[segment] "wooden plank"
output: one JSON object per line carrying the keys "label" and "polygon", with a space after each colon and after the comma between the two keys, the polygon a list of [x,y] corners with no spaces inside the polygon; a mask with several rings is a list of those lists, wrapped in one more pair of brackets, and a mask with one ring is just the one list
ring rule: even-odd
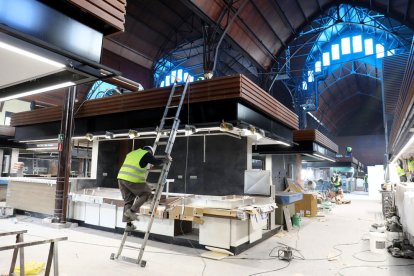
{"label": "wooden plank", "polygon": [[[270,117],[270,119],[278,121],[293,129],[298,129],[298,116],[250,81],[246,81],[240,75],[236,75],[209,80],[191,83],[188,95],[185,100],[186,104],[190,98],[190,103],[195,103],[231,99],[240,99],[248,105]],[[164,88],[155,88],[121,95],[117,95],[94,100],[85,101],[78,111],[79,106],[74,107],[76,111],[75,118],[89,117],[130,111],[164,107],[168,98],[170,87]],[[12,119],[12,125],[17,126],[56,121],[61,120],[61,107],[53,107],[13,114]],[[176,88],[180,92],[183,88],[182,84]]]}
{"label": "wooden plank", "polygon": [[39,245],[44,244],[61,241],[67,240],[69,238],[65,237],[58,237],[60,238],[49,239],[36,241],[22,242],[6,245],[0,247],[0,251],[2,251],[20,248],[31,246]]}
{"label": "wooden plank", "polygon": [[269,115],[276,117],[283,123],[288,125],[294,129],[298,129],[298,116],[263,90],[259,87],[247,77],[241,76],[242,89],[241,90],[244,96],[250,100],[250,101],[255,102],[259,105],[264,106],[263,110]]}
{"label": "wooden plank", "polygon": [[113,6],[109,4],[105,1],[99,0],[86,0],[96,6],[98,8],[115,17],[123,22],[125,22],[125,13],[120,11]]}
{"label": "wooden plank", "polygon": [[211,216],[220,217],[233,218],[237,218],[237,210],[224,209],[210,208],[202,208],[203,212],[203,216]]}
{"label": "wooden plank", "polygon": [[125,27],[124,26],[124,21],[120,20],[97,7],[93,4],[84,0],[69,0],[69,1],[83,9],[93,14],[107,23],[112,26],[121,31],[124,31]]}
{"label": "wooden plank", "polygon": [[119,1],[115,0],[102,0],[106,2],[115,8],[120,11],[124,14],[126,14],[126,3],[123,3]]}
{"label": "wooden plank", "polygon": [[287,231],[291,231],[292,229],[292,222],[291,220],[290,213],[289,209],[287,205],[284,205],[283,208],[284,219],[285,219]]}
{"label": "wooden plank", "polygon": [[313,129],[306,129],[304,130],[297,130],[293,132],[293,140],[298,142],[303,141],[310,141],[318,143],[327,148],[337,153],[338,151],[338,147],[334,142],[317,130]]}
{"label": "wooden plank", "polygon": [[6,202],[7,207],[11,207],[17,209],[40,213],[49,215],[53,215],[55,204],[55,189],[56,185],[52,185],[46,184],[15,181],[10,181],[8,185],[8,189]]}
{"label": "wooden plank", "polygon": [[27,230],[19,230],[15,231],[5,232],[0,232],[0,237],[3,236],[14,235],[27,233]]}

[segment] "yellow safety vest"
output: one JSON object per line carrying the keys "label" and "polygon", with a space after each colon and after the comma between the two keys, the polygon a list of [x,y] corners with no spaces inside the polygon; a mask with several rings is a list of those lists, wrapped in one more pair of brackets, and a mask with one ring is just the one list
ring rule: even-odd
{"label": "yellow safety vest", "polygon": [[342,186],[342,183],[339,177],[337,176],[335,177],[331,177],[331,181],[332,183],[335,187],[339,187]]}
{"label": "yellow safety vest", "polygon": [[405,176],[406,174],[403,168],[402,168],[398,165],[397,164],[397,168],[396,168],[398,176]]}
{"label": "yellow safety vest", "polygon": [[408,169],[410,173],[413,173],[414,171],[414,158],[413,160],[409,160],[408,163]]}
{"label": "yellow safety vest", "polygon": [[148,151],[141,149],[139,149],[128,153],[122,166],[118,174],[117,178],[123,180],[134,183],[145,183],[145,178],[147,169],[146,167],[142,168],[139,164],[142,158]]}

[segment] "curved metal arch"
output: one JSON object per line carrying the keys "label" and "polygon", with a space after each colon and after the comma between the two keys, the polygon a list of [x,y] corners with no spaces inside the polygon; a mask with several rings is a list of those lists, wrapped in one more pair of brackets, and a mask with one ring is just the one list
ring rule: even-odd
{"label": "curved metal arch", "polygon": [[[364,8],[377,13],[384,15],[384,11],[379,7],[377,7],[374,3],[374,7],[371,3],[368,7],[365,3],[361,3],[354,1],[343,1],[340,4],[343,4],[358,8]],[[286,50],[300,35],[310,24],[302,24],[294,33],[293,31],[291,36],[286,44],[286,46],[282,46],[278,51],[278,56]],[[323,15],[330,16],[329,11],[339,4],[337,2],[333,2],[325,6],[324,7],[320,6],[319,12],[312,16],[309,20],[310,22],[314,22],[315,20],[319,20]],[[395,14],[391,13],[386,16],[402,24],[408,28],[412,29],[414,26],[407,25],[406,22],[402,22],[400,18]],[[274,71],[275,66],[279,65],[278,61],[274,61],[272,65],[269,67],[268,72]],[[289,61],[285,61],[277,74],[278,76],[285,67],[285,64]],[[301,45],[303,45],[300,49],[311,40],[316,36],[312,36],[311,39],[305,40],[307,41]],[[317,34],[325,30],[325,28],[321,28]],[[292,58],[290,56],[289,60]],[[271,87],[273,85],[272,81]]]}

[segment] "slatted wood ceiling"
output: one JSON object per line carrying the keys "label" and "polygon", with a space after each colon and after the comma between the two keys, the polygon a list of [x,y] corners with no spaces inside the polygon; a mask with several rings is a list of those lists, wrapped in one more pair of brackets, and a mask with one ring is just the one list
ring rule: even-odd
{"label": "slatted wood ceiling", "polygon": [[[206,102],[210,101],[230,99],[238,99],[274,120],[278,121],[292,129],[298,129],[298,119],[297,115],[268,94],[247,78],[241,75],[237,75],[190,83],[189,92],[190,103]],[[166,104],[170,89],[171,88],[155,88],[137,92],[121,95],[112,96],[100,99],[85,101],[80,108],[78,104],[75,108],[76,112],[75,118],[89,117],[115,113],[163,107]],[[13,114],[11,122],[12,126],[19,126],[58,121],[61,119],[62,107],[47,108],[24,112]],[[182,86],[176,88],[181,91]],[[186,104],[188,97],[186,97]]]}

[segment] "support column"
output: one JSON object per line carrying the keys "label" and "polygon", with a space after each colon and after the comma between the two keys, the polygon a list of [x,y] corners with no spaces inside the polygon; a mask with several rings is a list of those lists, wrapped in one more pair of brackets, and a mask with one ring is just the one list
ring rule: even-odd
{"label": "support column", "polygon": [[295,157],[295,165],[296,169],[294,177],[295,182],[300,184],[303,188],[304,186],[304,179],[302,179],[302,174],[301,176],[302,168],[302,159],[300,154],[296,154]]}
{"label": "support column", "polygon": [[91,177],[92,179],[96,179],[97,177],[98,157],[99,149],[99,140],[95,139],[97,140],[93,140],[92,144],[92,148],[91,165]]}
{"label": "support column", "polygon": [[69,88],[65,96],[65,101],[63,109],[61,124],[61,128],[58,140],[59,160],[56,187],[54,216],[57,220],[54,222],[62,223],[66,223],[67,204],[69,185],[69,178],[71,167],[71,155],[72,145],[71,141],[74,124],[73,114],[76,95],[76,86],[74,86]]}

